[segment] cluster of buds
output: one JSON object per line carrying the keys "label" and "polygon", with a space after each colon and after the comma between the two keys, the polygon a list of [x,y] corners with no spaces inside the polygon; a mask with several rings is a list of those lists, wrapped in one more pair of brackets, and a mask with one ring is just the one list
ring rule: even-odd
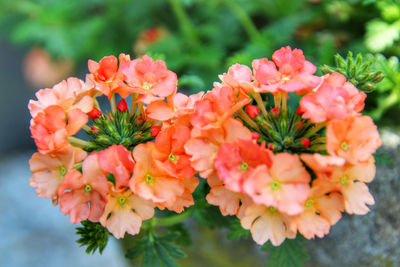
{"label": "cluster of buds", "polygon": [[[316,67],[305,59],[301,50],[284,47],[274,53],[271,60],[265,58],[254,60],[251,68],[236,63],[220,76],[221,82],[215,82],[213,90],[189,96],[177,93],[177,76],[160,61],[156,61],[146,56],[132,60],[126,55],[105,57],[99,63],[89,60],[89,72],[85,82],[73,77],[58,84],[51,89],[42,89],[37,94],[38,101],[31,101],[29,106],[32,116],[31,131],[39,152],[34,154],[30,162],[33,175],[29,184],[36,188],[38,196],[52,199],[54,205],[60,203],[60,210],[69,215],[72,224],[86,220],[99,223],[117,238],[123,237],[126,232],[135,236],[140,230],[142,221],[153,217],[155,208],[181,213],[194,203],[192,194],[199,183],[195,173],[207,181],[209,188],[206,198],[209,204],[218,206],[223,215],[237,216],[243,228],[249,229],[255,242],[262,244],[269,241],[277,247],[287,238],[292,239],[299,233],[308,239],[325,236],[345,211],[350,214],[366,214],[374,200],[367,187],[375,175],[375,163],[372,155],[381,144],[377,129],[371,118],[360,113],[364,107],[365,93],[361,92],[340,73],[332,73],[320,77],[315,75]],[[108,112],[102,111],[97,101],[98,97],[108,98],[110,105]],[[299,100],[297,104],[288,104],[288,97]],[[75,136],[79,132],[87,138],[82,139]],[[122,98],[116,105],[116,93]],[[128,108],[126,98],[131,98],[131,104]]]}

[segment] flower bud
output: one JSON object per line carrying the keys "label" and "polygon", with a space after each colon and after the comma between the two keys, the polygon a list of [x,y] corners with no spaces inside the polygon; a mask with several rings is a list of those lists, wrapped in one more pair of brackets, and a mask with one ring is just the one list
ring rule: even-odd
{"label": "flower bud", "polygon": [[91,129],[92,131],[98,134],[100,133],[99,128],[95,126],[92,126]]}
{"label": "flower bud", "polygon": [[253,119],[260,113],[260,110],[254,105],[247,105],[245,109],[247,114]]}
{"label": "flower bud", "polygon": [[123,100],[120,100],[117,106],[117,110],[121,112],[126,112],[128,110],[127,101],[126,103],[125,99],[121,99]]}
{"label": "flower bud", "polygon": [[280,115],[280,113],[279,108],[275,107],[271,110],[274,118],[275,117],[279,117]]}
{"label": "flower bud", "polygon": [[161,130],[161,126],[154,126],[150,129],[151,135],[152,137],[156,137],[159,133]]}
{"label": "flower bud", "polygon": [[309,139],[308,138],[304,138],[299,142],[306,148],[308,148],[309,147],[311,143]]}
{"label": "flower bud", "polygon": [[252,132],[251,135],[252,135],[252,139],[258,141],[260,137],[261,136],[257,133],[256,132]]}
{"label": "flower bud", "polygon": [[136,125],[138,125],[143,122],[144,122],[144,119],[142,117],[138,117],[137,120]]}
{"label": "flower bud", "polygon": [[95,107],[93,107],[92,112],[91,110],[88,114],[91,119],[94,120],[100,117],[102,113],[101,112],[100,110]]}

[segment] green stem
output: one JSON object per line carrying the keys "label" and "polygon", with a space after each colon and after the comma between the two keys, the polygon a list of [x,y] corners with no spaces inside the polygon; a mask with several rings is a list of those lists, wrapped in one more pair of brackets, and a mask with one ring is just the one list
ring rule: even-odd
{"label": "green stem", "polygon": [[268,113],[262,99],[261,95],[257,92],[253,91],[252,94],[252,95],[261,111],[263,114],[266,119],[268,115]]}
{"label": "green stem", "polygon": [[259,127],[242,109],[239,109],[236,113],[240,118],[255,130],[260,130]]}
{"label": "green stem", "polygon": [[167,217],[159,218],[153,218],[152,226],[169,226],[174,225],[180,223],[185,220],[191,216],[191,211],[188,211],[175,215]]}
{"label": "green stem", "polygon": [[241,6],[236,3],[235,1],[231,0],[222,0],[226,5],[235,15],[250,38],[253,40],[261,39],[261,35],[259,32],[251,19]]}
{"label": "green stem", "polygon": [[138,94],[136,93],[132,93],[134,94],[131,94],[132,101],[131,102],[130,112],[130,116],[133,116],[136,110],[136,101],[138,97]]}
{"label": "green stem", "polygon": [[117,109],[116,104],[115,94],[112,94],[112,96],[110,100],[111,109],[113,113],[116,113]]}
{"label": "green stem", "polygon": [[69,136],[68,138],[67,136],[67,141],[72,145],[76,147],[83,148],[84,148],[90,145],[90,143],[84,140],[71,136]]}
{"label": "green stem", "polygon": [[194,45],[195,45],[200,42],[199,41],[194,28],[179,0],[169,0],[170,5],[172,9],[179,24],[180,29],[185,38]]}

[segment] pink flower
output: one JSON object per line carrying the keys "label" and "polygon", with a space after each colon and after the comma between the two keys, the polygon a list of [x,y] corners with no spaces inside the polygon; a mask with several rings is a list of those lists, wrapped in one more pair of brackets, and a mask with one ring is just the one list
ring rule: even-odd
{"label": "pink flower", "polygon": [[214,161],[215,167],[221,180],[224,181],[226,188],[233,191],[238,192],[242,192],[242,182],[248,177],[249,173],[260,165],[271,166],[271,157],[269,151],[250,140],[240,139],[233,144],[227,143],[220,146],[217,156]]}
{"label": "pink flower", "polygon": [[258,204],[262,204],[266,206],[272,206],[278,209],[279,211],[284,212],[290,215],[295,215],[301,213],[303,209],[304,202],[307,198],[310,190],[309,184],[311,177],[302,164],[298,156],[286,153],[273,154],[272,161],[272,165],[269,169],[266,165],[260,165],[252,171],[249,174],[243,185],[244,192],[251,196],[254,202]]}
{"label": "pink flower", "polygon": [[315,91],[303,96],[300,102],[300,110],[302,113],[302,118],[309,119],[314,123],[319,123],[328,120],[343,120],[349,117],[354,116],[363,110],[366,94],[358,91],[352,83],[346,81],[346,78],[342,75],[338,73],[335,73],[324,76],[322,85]]}
{"label": "pink flower", "polygon": [[252,81],[253,77],[252,72],[250,68],[244,65],[238,64],[233,64],[228,70],[228,72],[221,75],[219,75],[219,77],[223,83],[224,84],[235,89],[237,91],[242,91],[245,93],[251,93],[253,90],[253,86]]}
{"label": "pink flower", "polygon": [[106,197],[108,190],[108,183],[106,177],[99,167],[98,162],[98,157],[96,153],[93,153],[85,159],[82,166],[82,173],[74,169],[66,174],[62,183],[59,187],[58,193],[60,197],[60,209],[65,215],[69,214],[70,218],[70,222],[76,224],[84,220],[88,219],[93,222],[98,222],[103,213],[106,202]]}
{"label": "pink flower", "polygon": [[38,149],[40,153],[44,154],[56,152],[66,148],[69,144],[66,137],[76,134],[88,121],[88,116],[79,109],[75,109],[71,110],[66,114],[63,108],[54,105],[48,107],[42,112],[39,113],[32,119],[30,129]]}
{"label": "pink flower", "polygon": [[140,144],[135,147],[133,151],[133,156],[136,163],[135,166],[132,178],[129,182],[130,189],[136,194],[145,199],[150,200],[156,203],[167,203],[167,205],[172,205],[176,198],[184,193],[184,188],[179,179],[170,175],[163,170],[158,168],[154,163],[153,156],[154,151],[156,148],[154,143],[150,142],[145,144]]}
{"label": "pink flower", "polygon": [[119,67],[118,64],[118,59],[114,56],[107,56],[102,58],[98,63],[92,60],[88,60],[88,67],[90,72],[87,76],[95,85],[96,89],[111,99],[113,93],[119,93],[123,98],[127,98],[129,96],[130,92],[124,84],[125,75],[120,70],[130,63],[130,55],[120,54],[119,57]]}
{"label": "pink flower", "polygon": [[255,91],[260,92],[269,92],[273,93],[280,92],[296,92],[301,94],[311,90],[317,86],[320,82],[320,78],[313,75],[317,69],[311,62],[305,60],[302,50],[296,49],[293,50],[288,46],[275,51],[272,57],[274,62],[270,61],[266,58],[254,60],[252,63],[254,74]]}
{"label": "pink flower", "polygon": [[129,186],[129,180],[134,169],[135,164],[132,157],[131,152],[127,150],[124,146],[120,145],[113,145],[98,153],[98,162],[100,167],[104,172],[113,174],[115,181],[115,186],[117,190],[121,189]]}
{"label": "pink flower", "polygon": [[345,159],[349,162],[355,164],[367,161],[374,152],[381,146],[382,142],[381,142],[377,128],[372,119],[368,116],[359,116],[355,117],[351,117],[345,120],[334,120],[329,122],[327,126],[327,149],[330,155],[340,157]]}
{"label": "pink flower", "polygon": [[130,190],[126,191],[112,191],[107,198],[107,203],[105,207],[104,212],[100,219],[100,223],[105,227],[118,239],[123,238],[126,232],[133,236],[140,232],[142,221],[152,218],[154,215],[154,203],[148,200],[145,200],[133,194]]}
{"label": "pink flower", "polygon": [[253,204],[246,209],[244,217],[241,218],[241,224],[244,229],[250,230],[254,241],[258,244],[261,245],[265,243],[270,240],[273,246],[278,246],[287,238],[293,238],[296,236],[296,232],[291,232],[289,228],[290,222],[290,217],[278,211],[273,207],[268,207],[263,205],[259,205]]}
{"label": "pink flower", "polygon": [[58,200],[58,188],[65,176],[73,167],[77,163],[85,159],[87,154],[81,149],[68,146],[66,149],[57,153],[44,155],[45,154],[35,153],[29,161],[30,169],[33,174],[29,181],[30,187],[36,188],[36,192],[39,197],[52,199],[53,204],[57,206]]}
{"label": "pink flower", "polygon": [[177,89],[177,76],[173,71],[168,70],[164,61],[157,60],[155,61],[146,55],[141,58],[133,60],[122,68],[122,73],[126,74],[126,80],[131,91],[140,94],[138,101],[148,104],[156,100],[163,100],[165,97],[173,95]]}
{"label": "pink flower", "polygon": [[314,172],[320,176],[326,177],[331,175],[334,166],[343,166],[345,163],[345,159],[339,157],[317,154],[319,153],[314,153],[316,154],[303,154],[300,156],[301,160],[305,162],[307,166],[311,168]]}
{"label": "pink flower", "polygon": [[65,112],[67,112],[74,109],[78,109],[85,113],[87,113],[91,111],[93,107],[93,100],[92,95],[93,95],[90,91],[91,86],[90,82],[85,84],[82,80],[75,78],[69,78],[57,84],[51,89],[40,89],[36,94],[38,101],[30,100],[28,106],[32,117],[34,117],[39,113],[44,111],[48,107],[54,105],[60,106]]}

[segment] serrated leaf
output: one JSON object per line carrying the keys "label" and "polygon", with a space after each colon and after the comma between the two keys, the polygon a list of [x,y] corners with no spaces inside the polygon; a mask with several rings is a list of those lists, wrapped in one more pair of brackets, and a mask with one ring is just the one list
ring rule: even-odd
{"label": "serrated leaf", "polygon": [[275,247],[269,242],[263,246],[262,250],[270,252],[268,259],[267,267],[299,267],[303,266],[304,261],[308,259],[309,257],[305,249],[301,244],[304,238],[299,236],[295,239],[287,239],[279,246]]}
{"label": "serrated leaf", "polygon": [[82,227],[76,227],[76,233],[81,236],[76,242],[82,246],[86,246],[86,253],[90,254],[91,253],[93,254],[97,249],[101,255],[108,242],[108,237],[109,239],[110,234],[107,229],[102,226],[102,225],[98,223],[94,223],[88,220],[81,222]]}

